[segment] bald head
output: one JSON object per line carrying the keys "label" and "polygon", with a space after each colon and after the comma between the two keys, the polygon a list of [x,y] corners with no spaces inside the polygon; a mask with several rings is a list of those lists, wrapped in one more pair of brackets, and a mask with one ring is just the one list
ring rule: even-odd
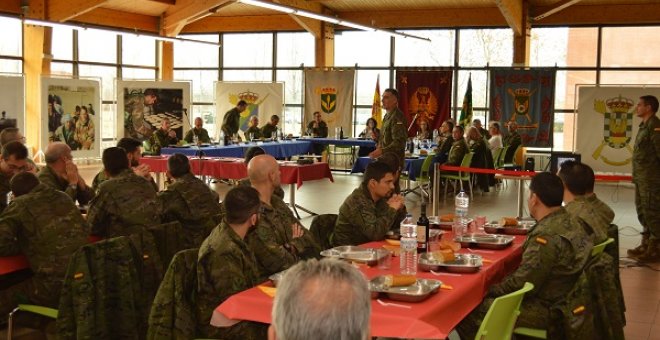
{"label": "bald head", "polygon": [[279,167],[274,157],[270,155],[258,155],[251,159],[248,165],[248,175],[251,183],[258,184],[268,182],[271,178],[271,174],[275,173]]}
{"label": "bald head", "polygon": [[56,162],[63,157],[67,157],[67,158],[71,157],[71,149],[66,143],[60,142],[54,142],[49,144],[45,152],[45,159],[47,164],[51,164]]}

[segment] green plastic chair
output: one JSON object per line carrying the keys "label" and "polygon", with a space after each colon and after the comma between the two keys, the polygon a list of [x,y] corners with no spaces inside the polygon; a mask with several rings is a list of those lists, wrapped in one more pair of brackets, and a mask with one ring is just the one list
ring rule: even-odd
{"label": "green plastic chair", "polygon": [[[401,193],[404,195],[411,192],[417,194],[415,191],[416,189],[420,189],[420,196],[423,194],[429,197],[428,189],[424,189],[430,182],[430,169],[433,163],[434,154],[430,154],[425,157],[420,170],[420,175],[416,176],[414,181],[419,184],[413,188],[408,188]],[[408,174],[401,174],[399,178],[407,183],[410,179]]]}
{"label": "green plastic chair", "polygon": [[[469,172],[462,172],[462,171],[457,174],[449,173],[440,173],[440,179],[445,180],[444,191],[444,201],[447,197],[447,189],[449,181],[452,180],[456,184],[456,182],[460,182],[461,189],[463,189],[463,183],[465,180],[468,184],[470,189],[470,200],[473,200],[473,193],[471,180]],[[470,167],[474,153],[470,152],[465,155],[461,163],[460,167]],[[454,192],[456,188],[454,184]]]}
{"label": "green plastic chair", "polygon": [[534,287],[533,283],[526,282],[523,287],[519,290],[503,296],[496,298],[493,302],[483,320],[475,337],[476,340],[483,339],[510,339],[517,319],[520,313],[519,309],[526,292],[531,291]]}
{"label": "green plastic chair", "polygon": [[494,168],[496,168],[496,170],[499,166],[500,159],[502,155],[504,148],[502,147],[496,148],[493,154],[493,160]]}
{"label": "green plastic chair", "polygon": [[522,327],[518,327],[513,330],[513,334],[520,335],[532,338],[541,339],[547,339],[547,331],[543,329],[539,329]]}
{"label": "green plastic chair", "polygon": [[28,312],[34,314],[46,317],[56,320],[58,316],[58,310],[51,308],[42,306],[27,304],[19,304],[13,311],[9,313],[8,319],[7,338],[9,340],[11,340],[13,336],[13,320],[14,314],[20,311],[24,312]]}
{"label": "green plastic chair", "polygon": [[612,238],[608,238],[607,240],[599,244],[594,246],[591,253],[591,256],[594,256],[603,253],[603,252],[607,245],[614,242],[614,239]]}

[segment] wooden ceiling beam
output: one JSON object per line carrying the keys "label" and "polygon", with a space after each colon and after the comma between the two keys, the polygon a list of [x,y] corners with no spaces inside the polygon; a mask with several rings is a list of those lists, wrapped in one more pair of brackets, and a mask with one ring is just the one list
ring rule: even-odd
{"label": "wooden ceiling beam", "polygon": [[155,33],[159,33],[159,18],[157,17],[147,15],[131,13],[116,10],[101,8],[96,9],[75,18],[76,23],[77,22],[101,26],[103,26],[128,29]]}
{"label": "wooden ceiling beam", "polygon": [[[545,18],[535,21],[535,25],[580,25],[603,24],[656,24],[660,23],[660,4],[652,4],[647,4],[591,5],[575,5]],[[545,13],[555,6],[535,7],[533,13]]]}
{"label": "wooden ceiling beam", "polygon": [[523,34],[524,25],[523,20],[524,17],[523,12],[523,5],[522,0],[494,0],[497,6],[504,17],[509,26],[513,29],[515,35],[519,36]]}
{"label": "wooden ceiling beam", "polygon": [[49,0],[47,3],[47,20],[58,22],[62,22],[67,21],[93,10],[109,2],[109,0]]}
{"label": "wooden ceiling beam", "polygon": [[149,1],[165,4],[170,5],[174,5],[176,4],[176,0],[146,0]]}
{"label": "wooden ceiling beam", "polygon": [[177,36],[186,25],[211,15],[215,13],[218,8],[233,3],[231,0],[179,0],[176,5],[169,8],[162,17],[161,34],[168,36]]}
{"label": "wooden ceiling beam", "polygon": [[240,32],[253,32],[276,31],[301,31],[302,29],[298,22],[286,14],[276,14],[274,15],[238,16],[225,17],[221,16],[210,16],[187,25],[183,29],[180,33]]}
{"label": "wooden ceiling beam", "polygon": [[[323,26],[322,22],[318,20],[296,15],[292,14],[288,15],[305,30],[313,35],[316,39],[320,39],[322,35]],[[274,2],[284,5],[318,14],[324,14],[324,8],[321,3],[316,3],[303,0],[274,0]]]}
{"label": "wooden ceiling beam", "polygon": [[340,12],[336,13],[339,18],[357,23],[361,23],[380,28],[388,28],[392,29],[407,28],[453,27],[491,26],[506,26],[507,23],[496,6],[486,8],[454,8],[427,10],[385,11],[374,11]]}
{"label": "wooden ceiling beam", "polygon": [[20,14],[21,12],[21,1],[19,0],[3,0],[1,1],[0,2],[0,12],[7,13],[16,14]]}

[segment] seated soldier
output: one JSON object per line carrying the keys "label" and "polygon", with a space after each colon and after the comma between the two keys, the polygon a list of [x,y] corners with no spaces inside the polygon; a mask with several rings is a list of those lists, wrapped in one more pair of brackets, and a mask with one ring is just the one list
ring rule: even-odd
{"label": "seated soldier", "polygon": [[280,186],[280,174],[279,165],[271,155],[260,155],[253,158],[248,165],[248,174],[253,188],[258,190],[263,209],[260,220],[255,230],[248,235],[247,242],[251,250],[255,253],[262,278],[265,278],[273,274],[287,269],[301,259],[319,256],[320,247],[309,232],[302,226],[282,199],[274,195],[275,189]]}
{"label": "seated soldier", "polygon": [[57,190],[65,192],[74,202],[77,201],[81,205],[85,205],[91,200],[94,195],[90,187],[89,188],[80,174],[77,167],[73,162],[73,158],[71,152],[71,148],[66,144],[62,142],[53,142],[48,145],[45,155],[46,166],[42,168],[38,175],[40,182],[49,186]]}
{"label": "seated soldier", "polygon": [[177,221],[181,223],[186,234],[184,236],[186,248],[197,248],[219,222],[218,218],[221,211],[218,194],[209,188],[206,184],[191,173],[189,161],[185,155],[177,153],[169,157],[167,164],[167,176],[173,181],[165,190],[158,193],[158,199],[161,209],[163,223]]}
{"label": "seated soldier", "polygon": [[[17,141],[25,145],[26,139],[21,133],[19,129],[15,127],[7,127],[0,132],[0,147],[8,143],[13,141]],[[37,172],[40,170],[29,155],[26,161],[29,163],[29,167],[28,172]],[[28,150],[28,154],[31,152]]]}
{"label": "seated soldier", "polygon": [[528,205],[531,216],[538,222],[528,235],[523,248],[522,261],[517,269],[498,284],[491,286],[484,301],[457,326],[457,330],[462,339],[474,338],[482,320],[495,298],[521,289],[526,281],[534,284],[534,290],[526,294],[520,308],[520,313],[515,326],[548,329],[551,320],[550,307],[564,297],[571,291],[590,256],[593,245],[590,234],[592,229],[581,220],[572,216],[562,207],[563,187],[560,178],[553,174],[545,172],[532,177]]}
{"label": "seated soldier", "polygon": [[267,325],[254,322],[242,321],[230,327],[222,328],[216,328],[209,324],[214,309],[229,297],[234,294],[252,287],[262,282],[254,255],[244,240],[247,233],[259,222],[261,206],[259,193],[251,187],[241,186],[234,188],[227,193],[223,202],[227,211],[220,226],[214,229],[202,244],[199,250],[197,269],[197,310],[196,317],[197,321],[198,337],[210,338],[243,339],[266,339]]}
{"label": "seated soldier", "polygon": [[207,130],[203,128],[203,121],[201,117],[196,117],[194,121],[194,127],[187,132],[184,139],[187,143],[194,143],[194,137],[196,136],[199,143],[210,143],[211,141]]}
{"label": "seated soldier", "polygon": [[73,202],[66,194],[40,182],[35,175],[25,171],[13,177],[11,181],[11,189],[16,197],[0,216],[0,256],[8,256],[22,254],[26,256],[34,274],[31,278],[0,291],[0,315],[5,316],[20,303],[28,303],[57,308],[61,289],[70,257],[79,247],[87,243],[89,227]]}
{"label": "seated soldier", "polygon": [[259,122],[259,120],[258,116],[254,115],[250,117],[248,129],[244,132],[245,137],[246,135],[246,140],[250,141],[249,136],[249,134],[252,133],[252,139],[259,139],[263,137],[261,130],[258,126]]}
{"label": "seated soldier", "polygon": [[[463,126],[458,125],[453,128],[452,132],[452,136],[453,142],[447,156],[446,160],[440,165],[460,166],[465,155],[471,151],[467,143],[463,137],[464,131]],[[434,177],[434,171],[435,167],[433,165],[430,169],[430,178],[433,179]],[[445,171],[444,173],[455,174],[458,172],[452,171]]]}
{"label": "seated soldier", "polygon": [[386,163],[377,160],[368,165],[361,185],[349,195],[339,209],[339,214],[330,241],[333,246],[350,245],[357,245],[371,241],[384,240],[386,232],[398,228],[405,215],[404,199],[401,195],[393,194],[394,188],[393,170]]}
{"label": "seated soldier", "polygon": [[103,151],[102,159],[105,171],[109,179],[101,184],[97,195],[90,203],[87,219],[92,228],[92,234],[103,237],[128,236],[132,234],[139,233],[149,226],[160,224],[160,213],[155,190],[151,182],[144,178],[137,175],[129,167],[127,155],[123,148],[111,147]]}
{"label": "seated soldier", "polygon": [[[249,164],[250,160],[256,156],[266,154],[265,150],[258,146],[253,146],[248,149],[245,153],[244,158],[244,162],[246,165]],[[275,189],[274,195],[284,200],[284,192],[281,185]],[[251,186],[251,183],[249,177],[239,180],[239,185]]]}
{"label": "seated soldier", "polygon": [[153,133],[149,140],[150,144],[150,152],[156,155],[160,155],[161,149],[170,145],[174,145],[178,143],[178,138],[175,131],[170,128],[170,119],[166,117],[161,120],[161,127]]}
{"label": "seated soldier", "polygon": [[278,128],[279,121],[280,119],[278,115],[272,115],[269,122],[264,125],[261,129],[262,136],[265,138],[270,138],[273,136],[273,132],[277,132]]}
{"label": "seated soldier", "polygon": [[6,198],[8,193],[10,192],[10,180],[15,175],[24,172],[34,172],[37,170],[28,163],[28,150],[20,141],[13,141],[3,145],[0,160],[0,213],[6,208],[8,203]]}
{"label": "seated soldier", "polygon": [[[147,164],[140,164],[139,161],[142,154],[142,144],[139,140],[129,137],[123,137],[117,143],[117,147],[123,148],[126,152],[127,158],[129,162],[129,165],[136,175],[143,177],[151,182],[155,190],[158,191],[158,186],[151,175],[150,168]],[[92,189],[95,195],[98,194],[99,185],[108,179],[104,169],[101,169],[95,176],[92,182]]]}
{"label": "seated soldier", "polygon": [[562,180],[564,187],[564,194],[563,198],[565,205],[565,209],[572,215],[580,218],[586,222],[594,231],[594,244],[598,244],[607,240],[609,226],[613,221],[615,214],[612,209],[599,199],[596,196],[593,192],[595,180],[595,176],[593,170],[588,165],[570,160],[562,163],[558,175]]}

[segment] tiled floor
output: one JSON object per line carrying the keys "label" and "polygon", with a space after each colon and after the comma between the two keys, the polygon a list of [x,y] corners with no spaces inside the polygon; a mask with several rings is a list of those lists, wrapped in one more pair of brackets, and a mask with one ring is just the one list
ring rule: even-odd
{"label": "tiled floor", "polygon": [[[627,309],[626,313],[627,323],[625,334],[627,340],[660,339],[660,263],[653,265],[653,268],[636,266],[633,262],[622,259],[621,278]],[[342,173],[334,173],[334,184],[327,180],[307,182],[296,192],[296,199],[299,204],[317,213],[336,213],[344,199],[361,182],[362,176]],[[625,250],[637,245],[640,239],[639,235],[640,225],[637,219],[634,204],[634,193],[631,185],[598,184],[596,190],[597,195],[612,207],[616,214],[615,222],[620,228],[620,239],[621,255],[625,257]],[[517,197],[515,182],[511,182],[499,191],[476,195],[470,206],[470,214],[486,215],[488,219],[498,219],[503,216],[515,216]],[[419,196],[410,195],[406,196],[406,206],[415,216],[419,216],[420,202]],[[89,184],[99,166],[81,167],[81,172]],[[453,211],[453,198],[440,205],[440,213]],[[214,184],[213,186],[223,197],[230,187],[223,184]],[[302,223],[309,226],[312,217],[301,212]],[[288,198],[288,188],[284,188],[286,193]]]}

